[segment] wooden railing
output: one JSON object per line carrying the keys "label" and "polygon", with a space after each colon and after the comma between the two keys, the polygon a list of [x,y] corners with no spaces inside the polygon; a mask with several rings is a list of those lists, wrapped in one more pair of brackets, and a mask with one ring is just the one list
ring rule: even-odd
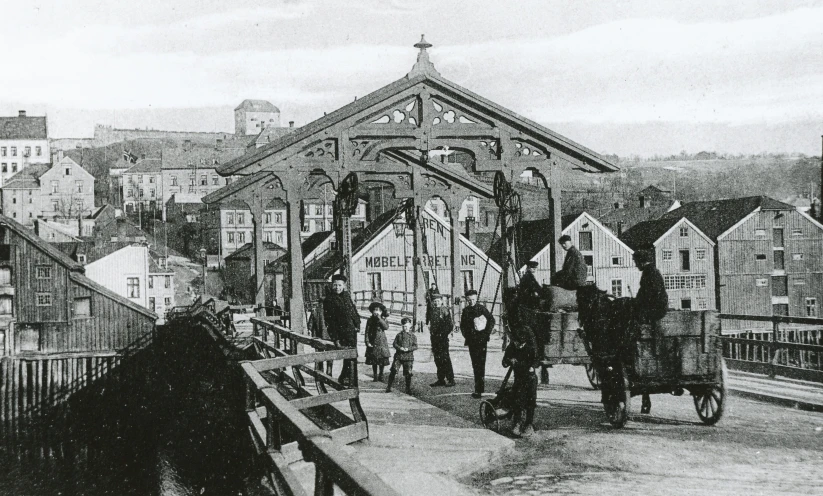
{"label": "wooden railing", "polygon": [[[347,494],[380,495],[397,495],[396,491],[343,450],[342,445],[368,437],[368,427],[364,412],[360,406],[357,385],[356,349],[335,347],[331,342],[296,333],[279,325],[261,319],[253,318],[255,344],[262,359],[241,363],[246,383],[246,407],[253,443],[260,458],[266,460],[269,479],[277,494],[292,495],[307,494],[288,464],[300,458],[315,464],[315,495],[335,495],[335,486]],[[347,360],[351,365],[347,384],[342,384],[324,371],[324,362]],[[347,400],[351,403],[351,418],[342,415],[343,424],[333,429],[335,408],[331,404]],[[318,394],[312,394],[307,390],[305,376],[312,377]],[[315,420],[320,416],[326,428],[320,428]],[[311,347],[314,352],[301,352],[300,347]]]}
{"label": "wooden railing", "polygon": [[[773,325],[771,331],[745,332],[720,337],[723,344],[723,355],[732,367],[765,374],[771,376],[780,375],[823,383],[823,319],[780,316],[762,316],[727,314],[719,314],[721,320],[769,322]],[[782,324],[816,326],[808,329],[785,329]]]}

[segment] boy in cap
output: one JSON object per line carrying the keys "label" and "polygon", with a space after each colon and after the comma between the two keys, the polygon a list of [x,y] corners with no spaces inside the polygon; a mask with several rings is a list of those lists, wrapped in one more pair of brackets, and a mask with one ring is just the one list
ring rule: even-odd
{"label": "boy in cap", "polygon": [[[352,348],[356,346],[356,339],[360,326],[360,316],[346,287],[347,279],[344,275],[336,274],[332,277],[332,289],[325,298],[323,304],[323,312],[329,338],[334,342],[335,346]],[[340,383],[346,384],[350,383],[351,365],[350,361],[345,360],[339,378]]]}
{"label": "boy in cap", "polygon": [[535,370],[537,363],[537,344],[533,330],[519,318],[519,311],[512,311],[509,316],[509,323],[512,334],[511,341],[505,350],[502,365],[513,368],[514,380],[512,391],[514,398],[513,410],[512,435],[527,438],[534,434],[533,421],[537,395],[537,376]]}
{"label": "boy in cap", "polygon": [[406,394],[411,394],[411,384],[413,373],[414,352],[417,348],[417,341],[416,337],[412,331],[412,320],[404,317],[401,321],[402,328],[401,332],[397,334],[392,345],[396,351],[389,375],[386,392],[391,392],[392,385],[401,364],[402,366],[406,384]]}
{"label": "boy in cap", "polygon": [[487,344],[495,324],[495,320],[489,311],[483,305],[478,302],[478,293],[474,290],[470,290],[465,293],[467,303],[461,314],[460,329],[468,347],[473,369],[475,387],[472,398],[480,398],[484,391],[485,365],[487,353]]}
{"label": "boy in cap", "polygon": [[446,386],[451,387],[455,385],[453,368],[449,353],[449,337],[454,328],[454,325],[450,309],[443,307],[443,296],[435,293],[431,296],[433,305],[429,316],[432,352],[437,372],[437,381],[430,386],[433,387]]}
{"label": "boy in cap", "polygon": [[532,308],[536,308],[539,304],[540,296],[542,289],[535,276],[535,272],[538,266],[538,262],[530,260],[526,264],[526,271],[522,277],[518,287],[521,303]]}

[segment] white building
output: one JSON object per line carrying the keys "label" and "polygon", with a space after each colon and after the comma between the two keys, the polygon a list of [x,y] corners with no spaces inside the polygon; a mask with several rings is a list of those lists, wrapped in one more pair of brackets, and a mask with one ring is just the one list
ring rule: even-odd
{"label": "white building", "polygon": [[25,110],[20,110],[18,117],[0,117],[0,187],[5,184],[6,179],[32,164],[50,164],[51,158],[48,137],[47,118],[43,116],[27,116]]}

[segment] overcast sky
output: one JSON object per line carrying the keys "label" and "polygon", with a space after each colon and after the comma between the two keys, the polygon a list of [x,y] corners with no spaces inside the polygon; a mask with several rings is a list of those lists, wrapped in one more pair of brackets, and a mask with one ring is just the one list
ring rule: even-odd
{"label": "overcast sky", "polygon": [[245,98],[267,99],[282,109],[281,119],[302,125],[407,74],[414,62],[421,32],[432,45],[431,59],[444,77],[602,153],[651,155],[704,150],[739,153],[781,151],[820,154],[823,127],[823,1],[619,2],[482,1],[366,0],[361,1],[145,0],[0,0],[2,64],[0,79],[0,115],[14,115],[19,108],[34,114],[48,113],[51,137],[89,137],[96,122],[125,127],[149,127],[174,130],[233,131],[232,108]]}

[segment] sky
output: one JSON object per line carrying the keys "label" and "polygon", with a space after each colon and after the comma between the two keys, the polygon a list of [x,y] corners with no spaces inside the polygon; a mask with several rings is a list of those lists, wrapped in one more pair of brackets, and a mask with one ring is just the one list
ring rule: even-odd
{"label": "sky", "polygon": [[647,156],[706,150],[724,153],[795,152],[820,155],[823,124],[823,1],[570,1],[526,0],[522,1],[310,0],[0,0],[0,14],[13,22],[3,22],[0,37],[3,55],[0,79],[0,115],[14,115],[23,108],[31,115],[49,115],[50,137],[91,137],[95,122],[127,128],[233,132],[233,108],[245,98],[269,100],[281,110],[281,121],[303,125],[406,75],[416,58],[415,44],[425,32],[431,59],[444,77],[601,153]]}

